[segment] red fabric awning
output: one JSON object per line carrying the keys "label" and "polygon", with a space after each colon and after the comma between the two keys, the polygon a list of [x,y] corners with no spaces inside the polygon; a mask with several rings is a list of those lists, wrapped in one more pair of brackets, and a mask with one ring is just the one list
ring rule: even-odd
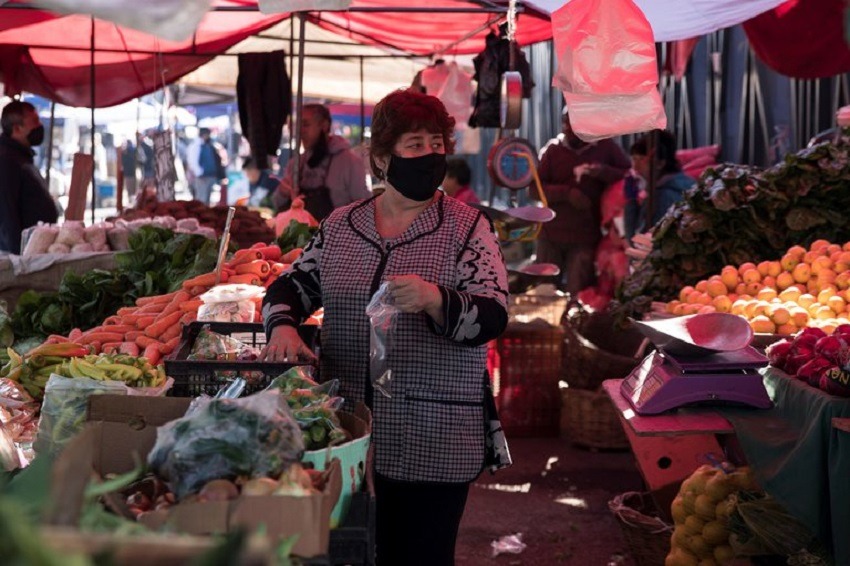
{"label": "red fabric awning", "polygon": [[828,77],[850,71],[850,50],[844,38],[844,0],[789,0],[779,6],[748,21],[743,24],[750,43],[758,57],[770,67],[783,75],[805,79]]}
{"label": "red fabric awning", "polygon": [[[269,27],[285,18],[286,14],[270,16],[254,11],[244,12],[208,12],[192,38],[183,42],[172,42],[101,20],[94,20],[95,52],[95,87],[94,106],[99,107],[112,106],[153,91],[180,78],[240,41]],[[92,106],[90,86],[92,18],[82,15],[64,16],[20,6],[25,2],[15,2],[0,8],[0,79],[5,83],[7,92],[28,91],[69,106]],[[239,5],[245,2],[219,1],[220,5]]]}
{"label": "red fabric awning", "polygon": [[[286,18],[288,14],[264,15],[256,10],[256,0],[214,0],[214,9],[205,15],[192,39],[182,42],[172,42],[101,20],[95,20],[95,84],[94,107],[112,106],[153,91],[180,78],[240,41],[269,27]],[[28,7],[26,0],[16,0],[0,8],[0,78],[6,85],[7,92],[29,91],[70,106],[91,106],[91,18],[84,15],[63,16]],[[477,53],[483,49],[488,24],[499,15],[482,11],[480,4],[462,0],[354,0],[352,7],[372,9],[381,7],[400,8],[407,11],[328,12],[311,14],[310,19],[326,28],[368,45],[390,46],[404,52],[424,54],[448,48],[447,54]],[[517,39],[522,46],[551,38],[551,27],[546,14],[530,12],[519,16]],[[410,9],[434,10],[441,7],[469,10],[462,12],[411,12]]]}

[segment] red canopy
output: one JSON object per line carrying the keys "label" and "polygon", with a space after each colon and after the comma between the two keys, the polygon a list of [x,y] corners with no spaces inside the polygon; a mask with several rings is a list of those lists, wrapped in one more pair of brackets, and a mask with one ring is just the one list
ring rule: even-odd
{"label": "red canopy", "polygon": [[[256,11],[256,0],[214,0],[214,9],[205,15],[193,37],[185,42],[172,42],[101,20],[94,20],[95,107],[112,106],[153,91],[180,78],[240,41],[290,16],[286,14],[268,16]],[[83,15],[63,16],[32,8],[23,0],[17,0],[0,7],[0,79],[5,83],[7,92],[29,91],[70,106],[92,106],[91,81],[91,54],[92,18]],[[500,15],[484,11],[478,3],[462,0],[353,0],[352,8],[367,11],[310,13],[309,18],[319,25],[365,44],[393,47],[410,53],[427,54],[446,49],[446,53],[476,53],[482,50],[490,22]],[[519,15],[517,39],[522,46],[551,38],[551,28],[547,16],[537,11]],[[441,8],[464,11],[440,12]],[[369,11],[385,7],[388,11]]]}

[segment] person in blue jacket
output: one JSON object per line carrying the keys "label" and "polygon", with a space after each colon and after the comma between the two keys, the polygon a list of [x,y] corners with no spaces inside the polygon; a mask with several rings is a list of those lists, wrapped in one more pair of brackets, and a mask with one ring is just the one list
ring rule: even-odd
{"label": "person in blue jacket", "polygon": [[[649,137],[652,133],[645,134],[630,147],[633,170],[644,182],[633,184],[648,187],[650,176],[654,174],[655,186],[651,199],[634,194],[627,194],[627,210],[630,205],[639,207],[640,213],[635,220],[636,225],[634,233],[646,232],[658,223],[672,205],[682,199],[685,192],[695,184],[695,180],[684,173],[676,157],[677,146],[675,136],[665,129],[654,132],[656,136],[653,151],[649,151]],[[647,207],[651,203],[651,226],[646,226],[647,216]],[[635,190],[627,191],[627,193],[635,193]],[[627,189],[631,185],[627,182]]]}

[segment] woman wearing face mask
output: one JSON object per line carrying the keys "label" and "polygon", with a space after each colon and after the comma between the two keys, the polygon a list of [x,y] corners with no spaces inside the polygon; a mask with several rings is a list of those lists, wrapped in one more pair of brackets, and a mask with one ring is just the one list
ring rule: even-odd
{"label": "woman wearing face mask", "polygon": [[[300,258],[268,291],[262,308],[269,341],[262,357],[278,361],[313,357],[296,332],[297,325],[319,307],[325,307],[321,338],[321,376],[341,380],[341,394],[348,407],[361,400],[373,410],[373,441],[377,518],[377,560],[379,565],[453,565],[455,541],[470,484],[485,464],[484,410],[487,342],[500,334],[506,326],[506,271],[490,221],[480,212],[436,191],[445,175],[446,153],[451,153],[454,121],[437,98],[408,90],[392,92],[374,108],[370,160],[375,175],[387,183],[382,195],[335,210],[322,224]],[[399,311],[387,364],[393,372],[391,398],[373,389],[369,376],[370,323],[365,311],[370,298],[385,281]]]}
{"label": "woman wearing face mask", "polygon": [[301,140],[304,151],[299,161],[299,179],[297,191],[293,187],[294,159],[289,161],[282,180],[273,199],[276,209],[281,210],[288,208],[292,199],[299,196],[304,199],[305,209],[318,220],[325,218],[333,209],[370,196],[366,184],[366,174],[362,158],[352,151],[346,138],[330,133],[331,125],[331,115],[328,109],[320,104],[308,104],[303,107],[301,125]]}

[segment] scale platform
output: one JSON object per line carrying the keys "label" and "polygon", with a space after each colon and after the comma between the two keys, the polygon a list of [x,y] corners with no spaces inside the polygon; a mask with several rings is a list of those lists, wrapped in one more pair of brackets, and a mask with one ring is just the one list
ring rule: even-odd
{"label": "scale platform", "polygon": [[647,356],[621,383],[621,392],[638,414],[647,415],[657,414],[686,405],[701,403],[737,403],[759,408],[769,408],[773,405],[764,386],[759,369],[768,365],[768,359],[752,347],[748,346],[739,350],[689,357],[657,351]]}

